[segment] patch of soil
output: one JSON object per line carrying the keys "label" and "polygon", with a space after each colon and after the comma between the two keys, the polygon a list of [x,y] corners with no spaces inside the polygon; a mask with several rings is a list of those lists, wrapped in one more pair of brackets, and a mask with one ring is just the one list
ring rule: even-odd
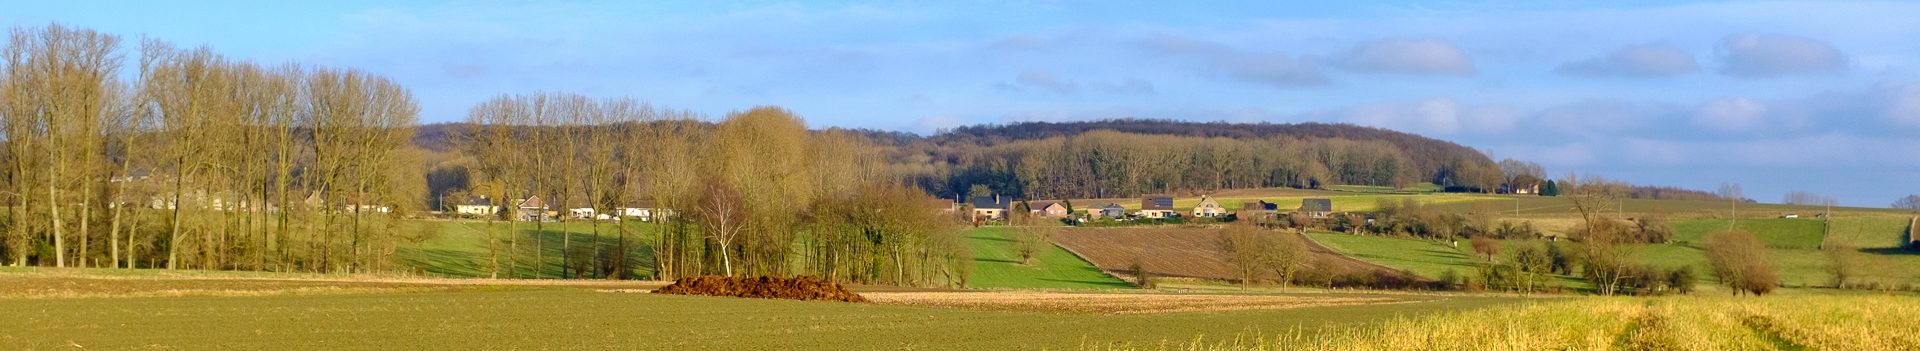
{"label": "patch of soil", "polygon": [[[1142,262],[1153,274],[1161,276],[1224,280],[1237,279],[1234,266],[1228,258],[1232,256],[1221,247],[1219,230],[1203,228],[1142,227],[1124,228],[1070,229],[1053,235],[1050,240],[1107,272],[1128,272],[1135,261]],[[1345,256],[1300,237],[1312,253],[1312,263],[1293,279],[1295,284],[1337,287],[1359,287],[1379,289],[1437,289],[1437,284],[1407,273]],[[1272,232],[1268,235],[1300,235],[1287,232]]]}
{"label": "patch of soil", "polygon": [[659,294],[696,295],[753,298],[832,301],[853,302],[868,302],[865,298],[844,288],[838,284],[824,281],[812,276],[800,276],[791,278],[763,277],[744,277],[700,276],[698,277],[683,277],[671,284],[654,291]]}

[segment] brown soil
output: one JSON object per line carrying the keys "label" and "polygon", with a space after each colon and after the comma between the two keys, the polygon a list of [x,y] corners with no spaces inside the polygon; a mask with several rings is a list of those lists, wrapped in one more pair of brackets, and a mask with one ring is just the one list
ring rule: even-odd
{"label": "brown soil", "polygon": [[[1089,261],[1102,270],[1125,273],[1138,259],[1153,275],[1225,280],[1237,279],[1234,266],[1228,259],[1230,255],[1221,248],[1219,230],[1203,228],[1148,227],[1144,228],[1120,228],[1074,229],[1061,232],[1051,237],[1053,242]],[[1307,271],[1299,272],[1295,283],[1347,287],[1389,288],[1427,288],[1430,283],[1396,270],[1344,256],[1318,245],[1310,245],[1314,260]],[[1292,233],[1272,233],[1272,235],[1299,235]],[[1301,237],[1302,242],[1312,242]]]}
{"label": "brown soil", "polygon": [[860,295],[854,293],[835,283],[825,282],[811,276],[802,276],[791,278],[761,277],[754,278],[742,277],[702,276],[680,278],[673,283],[654,291],[654,293],[665,294],[717,296],[752,298],[837,301],[850,302],[868,302]]}
{"label": "brown soil", "polygon": [[1395,296],[1313,296],[1245,295],[1163,294],[1120,294],[1033,292],[902,292],[898,293],[872,293],[867,295],[876,303],[957,308],[1124,314],[1211,311],[1263,310],[1331,306],[1402,303],[1422,300]]}

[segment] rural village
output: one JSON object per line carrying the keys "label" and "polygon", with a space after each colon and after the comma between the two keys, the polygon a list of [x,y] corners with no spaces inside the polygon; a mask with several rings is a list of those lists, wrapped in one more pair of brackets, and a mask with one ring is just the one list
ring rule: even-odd
{"label": "rural village", "polygon": [[[1912,152],[1920,85],[1900,86],[1907,53],[1841,55],[1834,45],[1800,36],[1740,32],[1631,45],[1614,53],[1516,74],[1497,64],[1549,54],[1489,44],[1461,48],[1445,37],[1316,38],[1318,25],[1371,34],[1374,22],[1251,20],[1183,36],[1176,22],[1119,27],[1145,15],[1044,29],[1072,34],[1014,36],[961,46],[924,27],[999,28],[972,8],[1070,18],[1113,15],[1076,4],[872,5],[817,16],[777,15],[812,3],[664,24],[599,15],[685,11],[644,4],[398,4],[336,17],[378,30],[352,40],[278,39],[262,46],[379,43],[377,58],[343,59],[332,46],[304,56],[226,42],[257,34],[168,29],[185,19],[122,21],[14,16],[0,50],[0,316],[0,349],[591,349],[1574,350],[1920,350],[1920,197]],[[1545,35],[1625,13],[1687,23],[1786,8],[1821,13],[1829,5],[1714,3],[1694,6],[1634,5],[1590,14],[1585,8],[1398,6],[1325,12],[1329,18],[1380,19],[1379,32],[1461,27],[1444,35]],[[1715,98],[1698,106],[1563,97],[1538,82],[1640,93],[1620,86],[1744,92],[1795,84],[1841,87],[1871,67],[1872,88],[1824,90],[1805,99]],[[989,66],[1051,67],[1060,72],[1106,67],[1109,57],[1143,73],[1107,78],[1024,68],[959,93],[866,98],[868,85],[913,89]],[[1323,109],[1328,94],[1427,96],[1435,86],[1463,98]],[[662,48],[625,49],[628,40],[671,42],[732,56],[660,59]],[[1920,9],[1898,4],[1841,2],[1834,18]],[[1258,108],[1196,108],[1176,95],[1261,101]],[[1271,50],[1262,38],[1303,36],[1289,46],[1340,45],[1321,54]],[[1578,100],[1567,108],[1472,102],[1500,97]],[[890,57],[847,33],[912,42]],[[1074,113],[1015,112],[1036,95]],[[1531,19],[1500,26],[1448,18],[1513,14]],[[632,87],[649,74],[675,75],[671,91]],[[658,25],[605,43],[561,40]],[[794,31],[728,35],[707,22]],[[476,38],[379,41],[454,29]],[[1856,116],[1863,131],[1827,126],[1826,115]],[[1262,11],[1214,11],[1190,19],[1209,23]],[[506,24],[513,18],[555,15],[537,29]],[[474,48],[503,38],[526,45],[511,52]],[[324,12],[370,4],[278,4]],[[892,114],[862,120],[841,104]],[[884,127],[915,112],[923,127]],[[1199,65],[1198,73],[1150,73],[1174,65]],[[883,11],[896,6],[941,8],[909,15]],[[1593,28],[1570,42],[1621,34]],[[1794,144],[1775,144],[1755,140],[1792,133]],[[1848,50],[1884,49],[1855,38]],[[708,39],[745,48],[703,46]]]}

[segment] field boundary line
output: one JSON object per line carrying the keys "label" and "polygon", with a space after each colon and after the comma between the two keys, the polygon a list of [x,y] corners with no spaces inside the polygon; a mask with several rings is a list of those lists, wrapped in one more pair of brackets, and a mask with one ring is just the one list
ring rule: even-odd
{"label": "field boundary line", "polygon": [[1094,263],[1083,255],[1069,247],[1049,240],[1049,244],[1065,251],[1074,257],[1084,262],[1100,271],[1103,274],[1123,282],[1129,282],[1128,280],[1113,273],[1106,269],[1099,267],[1099,265]]}

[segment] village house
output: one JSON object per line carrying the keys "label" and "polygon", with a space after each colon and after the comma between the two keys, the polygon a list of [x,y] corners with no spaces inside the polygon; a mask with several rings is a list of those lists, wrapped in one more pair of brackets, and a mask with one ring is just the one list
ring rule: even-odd
{"label": "village house", "polygon": [[1273,216],[1278,210],[1278,204],[1261,200],[1243,203],[1242,208],[1238,214],[1240,218],[1244,219],[1259,218]]}
{"label": "village house", "polygon": [[971,202],[973,218],[977,221],[1006,219],[1007,212],[1011,207],[1011,200],[997,195],[992,196],[984,196],[974,197]]}
{"label": "village house", "polygon": [[466,216],[484,217],[494,215],[499,211],[500,207],[493,204],[490,198],[486,196],[468,196],[465,200],[455,206],[455,213],[459,215]]}
{"label": "village house", "polygon": [[1067,216],[1069,212],[1065,205],[1059,202],[1049,201],[1035,201],[1028,203],[1029,210],[1031,215],[1039,217],[1052,218],[1063,218]]}
{"label": "village house", "polygon": [[663,220],[674,215],[674,211],[670,209],[659,207],[651,201],[641,200],[641,201],[630,203],[626,206],[615,208],[612,217],[621,219],[628,218],[635,218],[645,222],[651,222],[655,220]]}
{"label": "village house", "polygon": [[1332,207],[1331,200],[1322,198],[1307,198],[1302,200],[1302,204],[1298,211],[1309,216],[1311,218],[1321,219],[1322,218],[1329,218],[1333,212]]}
{"label": "village house", "polygon": [[514,214],[517,221],[546,221],[550,219],[547,206],[538,196],[532,196],[527,198],[514,201],[516,210]]}
{"label": "village house", "polygon": [[1227,212],[1225,208],[1220,205],[1216,200],[1206,195],[1202,195],[1200,202],[1193,210],[1192,214],[1196,217],[1216,218],[1225,216]]}
{"label": "village house", "polygon": [[597,216],[597,210],[590,207],[583,208],[574,208],[568,209],[569,216],[573,219],[606,219],[603,217]]}
{"label": "village house", "polygon": [[1100,218],[1114,218],[1112,219],[1124,218],[1126,214],[1124,206],[1114,203],[1101,204],[1087,209],[1088,217],[1097,219]]}
{"label": "village house", "polygon": [[1168,218],[1175,218],[1179,217],[1178,211],[1174,209],[1172,196],[1168,195],[1147,195],[1142,198],[1141,209],[1137,212],[1137,216],[1145,218],[1161,219]]}
{"label": "village house", "polygon": [[958,210],[958,204],[955,200],[949,199],[934,199],[928,203],[930,207],[943,213],[950,214]]}

